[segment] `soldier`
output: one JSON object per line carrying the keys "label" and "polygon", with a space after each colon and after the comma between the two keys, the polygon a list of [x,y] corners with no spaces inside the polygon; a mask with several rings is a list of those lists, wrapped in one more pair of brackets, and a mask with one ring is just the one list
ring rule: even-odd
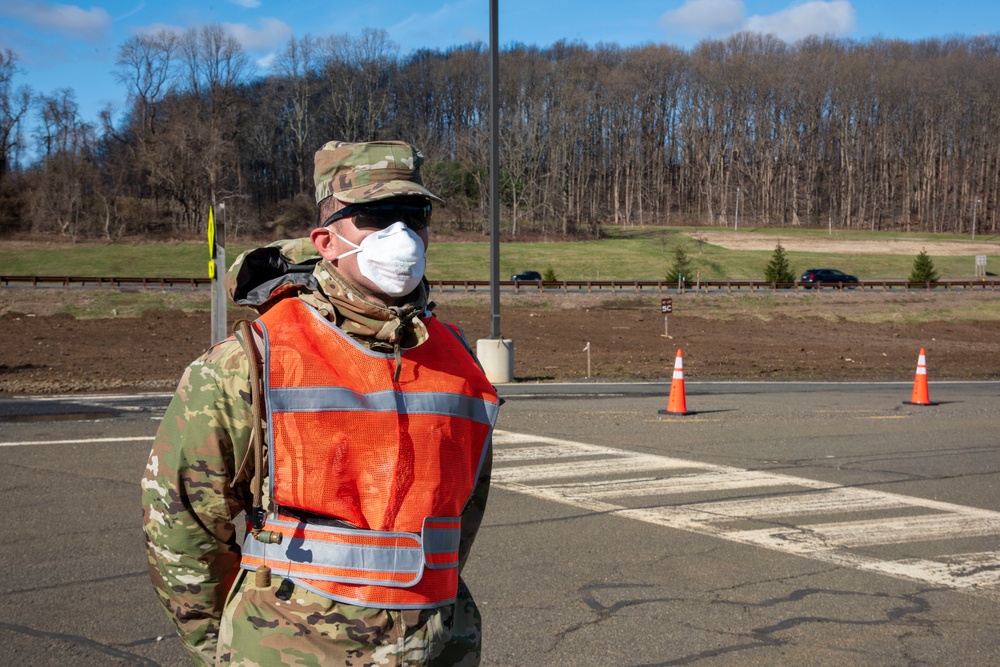
{"label": "soldier", "polygon": [[[160,600],[197,665],[479,665],[482,618],[460,576],[485,510],[491,467],[490,436],[500,402],[460,332],[432,316],[423,271],[432,201],[442,201],[421,184],[421,153],[403,142],[327,143],[315,156],[315,180],[320,224],[307,239],[280,242],[242,254],[226,275],[227,289],[237,303],[257,308],[261,318],[212,348],[187,368],[159,429],[142,482],[144,524],[151,577]],[[241,549],[234,520],[245,511],[248,530]]]}

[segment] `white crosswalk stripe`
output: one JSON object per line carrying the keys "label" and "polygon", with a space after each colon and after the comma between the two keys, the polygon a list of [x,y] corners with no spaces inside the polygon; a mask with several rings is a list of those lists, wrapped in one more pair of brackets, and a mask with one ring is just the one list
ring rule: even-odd
{"label": "white crosswalk stripe", "polygon": [[[762,472],[731,469],[703,473],[680,475],[667,478],[650,478],[572,485],[564,485],[567,496],[614,498],[641,497],[752,488],[793,486],[792,478]],[[692,468],[692,462],[669,459],[675,468]],[[603,469],[606,472],[613,472],[606,464]],[[593,467],[600,468],[595,461]]]}
{"label": "white crosswalk stripe", "polygon": [[[1000,601],[1000,551],[992,550],[1000,533],[1000,512],[766,472],[749,470],[499,430],[494,435],[495,454],[493,476],[495,486],[549,500],[676,529],[689,531],[863,570],[966,591]],[[872,556],[874,546],[919,544],[922,557],[887,558]],[[948,553],[953,541],[982,541],[988,549],[966,553]],[[704,495],[735,490],[753,490],[753,496],[734,499],[705,499]]]}
{"label": "white crosswalk stripe", "polygon": [[638,455],[634,456],[621,456],[597,460],[555,464],[523,466],[507,469],[501,472],[499,477],[503,481],[518,483],[574,477],[642,472],[651,472],[659,470],[686,469],[691,467],[690,462],[651,455]]}

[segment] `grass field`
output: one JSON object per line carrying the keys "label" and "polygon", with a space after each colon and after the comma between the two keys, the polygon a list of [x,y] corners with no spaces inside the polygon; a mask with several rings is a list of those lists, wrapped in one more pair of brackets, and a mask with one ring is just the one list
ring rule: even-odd
{"label": "grass field", "polygon": [[[885,279],[902,280],[908,277],[915,255],[871,253],[871,245],[902,240],[924,242],[941,278],[966,279],[976,274],[972,255],[936,254],[933,249],[955,241],[968,241],[968,237],[937,235],[910,235],[873,232],[836,232],[782,229],[740,230],[739,235],[754,235],[757,244],[770,250],[733,249],[697,240],[702,234],[727,230],[704,228],[640,227],[632,228],[609,228],[601,241],[502,243],[499,269],[501,280],[523,270],[553,271],[558,280],[661,280],[672,264],[675,246],[683,245],[691,261],[692,280],[760,279],[773,250],[769,238],[779,236],[806,239],[812,251],[790,250],[786,253],[795,274],[812,267],[834,267],[868,280]],[[7,242],[0,247],[0,275],[163,277],[198,277],[207,276],[208,250],[205,242],[123,244],[80,244]],[[434,280],[487,280],[489,276],[489,242],[452,242],[444,235],[436,237],[428,250],[428,277]],[[995,238],[984,238],[989,265],[1000,266],[1000,245]],[[225,251],[230,262],[251,245],[247,243],[229,243]],[[869,248],[864,252],[852,252],[850,244]],[[826,250],[836,240],[837,250]]]}

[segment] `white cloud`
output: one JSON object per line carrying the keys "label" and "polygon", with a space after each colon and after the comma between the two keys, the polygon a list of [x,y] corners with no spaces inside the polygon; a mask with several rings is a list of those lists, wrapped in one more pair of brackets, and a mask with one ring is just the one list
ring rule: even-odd
{"label": "white cloud", "polygon": [[244,48],[254,51],[270,50],[286,42],[293,34],[292,28],[284,22],[273,18],[262,18],[259,22],[261,28],[257,29],[252,28],[246,24],[240,24],[226,23],[222,24],[225,31],[239,41]]}
{"label": "white cloud", "polygon": [[[293,34],[292,28],[282,21],[271,18],[262,18],[259,22],[260,27],[256,29],[244,23],[222,23],[221,26],[226,35],[230,36],[237,40],[244,49],[253,52],[267,52],[284,45]],[[188,30],[178,26],[161,23],[152,23],[135,31],[144,34],[154,34],[163,31],[184,35]]]}
{"label": "white cloud", "polygon": [[276,52],[271,52],[264,56],[257,59],[254,63],[261,69],[266,71],[270,70],[277,56]]}
{"label": "white cloud", "polygon": [[811,35],[847,36],[856,30],[855,10],[849,0],[813,0],[800,4],[794,4],[773,14],[746,16],[745,0],[686,0],[679,8],[665,13],[660,17],[660,26],[670,32],[691,34],[700,37],[720,37],[740,31],[747,31],[773,34],[786,42],[794,42]]}
{"label": "white cloud", "polygon": [[26,2],[22,0],[5,0],[0,7],[0,15],[19,19],[37,29],[48,32],[55,32],[95,42],[108,38],[112,23],[112,18],[104,8],[95,7],[85,10],[75,5],[53,4],[41,2]]}
{"label": "white cloud", "polygon": [[743,0],[686,0],[680,8],[665,13],[659,21],[662,27],[703,36],[736,31],[741,28],[745,17],[745,8]]}
{"label": "white cloud", "polygon": [[241,7],[248,8],[257,8],[261,6],[260,0],[229,0],[231,3]]}
{"label": "white cloud", "polygon": [[816,0],[799,5],[765,16],[751,16],[746,22],[744,29],[755,32],[770,33],[787,42],[795,42],[811,35],[824,35],[843,36],[851,34],[855,29],[855,11],[850,2],[846,0],[825,1]]}

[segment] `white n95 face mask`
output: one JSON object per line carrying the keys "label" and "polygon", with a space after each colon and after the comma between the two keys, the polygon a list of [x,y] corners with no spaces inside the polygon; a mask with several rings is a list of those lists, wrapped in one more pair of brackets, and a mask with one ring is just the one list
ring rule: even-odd
{"label": "white n95 face mask", "polygon": [[352,254],[358,254],[358,264],[360,272],[388,296],[399,297],[408,294],[419,284],[424,274],[426,264],[425,249],[422,239],[402,222],[396,222],[384,229],[371,233],[363,239],[360,245],[356,245],[337,233],[338,238],[355,248],[337,257],[337,261]]}

